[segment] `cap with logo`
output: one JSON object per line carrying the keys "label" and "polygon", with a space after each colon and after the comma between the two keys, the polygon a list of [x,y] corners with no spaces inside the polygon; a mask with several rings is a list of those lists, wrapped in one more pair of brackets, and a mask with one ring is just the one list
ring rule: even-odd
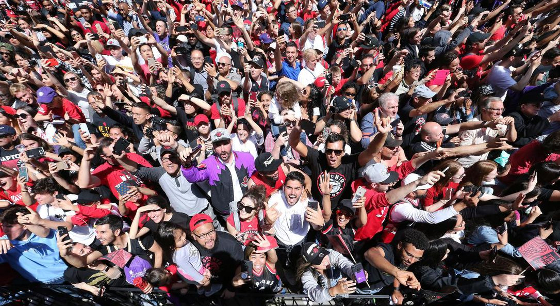
{"label": "cap with logo", "polygon": [[231,140],[231,138],[230,134],[226,129],[222,128],[217,128],[212,131],[210,135],[211,139],[212,144],[213,143],[225,140]]}
{"label": "cap with logo", "polygon": [[282,163],[282,159],[274,159],[274,158],[271,153],[267,152],[266,152],[259,154],[255,161],[255,167],[257,171],[262,172],[271,172],[277,170],[281,163]]}
{"label": "cap with logo", "polygon": [[190,219],[189,224],[189,228],[192,233],[195,229],[205,224],[212,224],[213,222],[211,217],[206,214],[196,214]]}
{"label": "cap with logo", "polygon": [[341,112],[351,107],[352,105],[352,101],[349,99],[345,97],[341,96],[337,96],[333,101],[333,105],[335,108],[337,112]]}
{"label": "cap with logo", "polygon": [[230,84],[226,81],[221,81],[217,83],[216,90],[218,95],[222,94],[223,93],[231,93],[231,88]]}
{"label": "cap with logo", "polygon": [[264,33],[259,36],[259,40],[264,44],[269,44],[275,41],[270,37],[271,36],[267,33]]}
{"label": "cap with logo", "polygon": [[263,58],[259,56],[255,56],[251,62],[251,64],[253,64],[259,67],[260,68],[264,68],[265,64],[264,60]]}
{"label": "cap with logo", "polygon": [[434,121],[443,126],[445,126],[453,122],[453,118],[450,117],[449,114],[445,113],[437,113],[434,117]]}
{"label": "cap with logo", "polygon": [[311,242],[308,242],[303,245],[302,252],[303,257],[305,261],[314,265],[320,265],[323,260],[323,258],[329,254],[329,252],[324,248],[319,246],[315,243]]}
{"label": "cap with logo", "polygon": [[56,91],[50,87],[44,86],[37,90],[37,102],[43,104],[47,104],[52,102],[53,100],[57,95]]}
{"label": "cap with logo", "polygon": [[195,126],[197,126],[202,123],[206,123],[209,124],[209,120],[207,116],[203,114],[197,114],[199,115],[195,116],[194,121]]}
{"label": "cap with logo", "polygon": [[15,129],[12,127],[8,125],[0,125],[0,136],[13,135],[17,134],[16,133]]}
{"label": "cap with logo", "polygon": [[106,47],[116,47],[121,48],[120,44],[119,43],[116,39],[109,39],[106,44]]}
{"label": "cap with logo", "polygon": [[[403,180],[402,185],[404,186],[409,184],[420,179],[421,177],[421,176],[415,173],[411,173]],[[420,185],[416,187],[416,190],[426,190],[432,187],[434,185],[428,184],[424,184],[426,185]]]}
{"label": "cap with logo", "polygon": [[398,172],[393,171],[389,171],[386,165],[382,163],[373,163],[366,166],[366,167],[363,171],[363,175],[366,180],[370,183],[389,184],[396,182],[399,178]]}
{"label": "cap with logo", "polygon": [[322,10],[328,5],[329,1],[327,0],[320,0],[317,5],[318,10]]}
{"label": "cap with logo", "polygon": [[436,95],[436,93],[429,89],[427,86],[423,85],[420,85],[415,88],[413,95],[416,96],[429,99]]}
{"label": "cap with logo", "polygon": [[398,139],[396,139],[392,133],[388,133],[388,135],[385,141],[384,146],[385,147],[394,148],[399,146],[402,145],[403,141],[404,140]]}

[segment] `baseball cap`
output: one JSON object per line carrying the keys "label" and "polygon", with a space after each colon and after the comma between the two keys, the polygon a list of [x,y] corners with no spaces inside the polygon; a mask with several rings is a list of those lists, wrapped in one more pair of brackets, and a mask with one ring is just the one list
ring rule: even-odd
{"label": "baseball cap", "polygon": [[251,62],[253,64],[259,67],[260,68],[264,68],[265,63],[264,62],[263,58],[259,56],[255,56]]}
{"label": "baseball cap", "polygon": [[323,88],[325,85],[327,81],[326,78],[322,77],[318,77],[314,82],[314,85],[319,88]]}
{"label": "baseball cap", "polygon": [[52,101],[57,95],[56,91],[50,87],[44,86],[37,90],[37,102],[43,104],[47,104],[52,102]]}
{"label": "baseball cap", "polygon": [[219,95],[226,92],[231,93],[231,87],[227,81],[221,81],[219,82],[218,83],[216,89],[218,95]]}
{"label": "baseball cap", "polygon": [[325,8],[328,4],[328,0],[320,0],[317,5],[318,10],[321,10]]}
{"label": "baseball cap", "polygon": [[259,36],[259,40],[264,44],[269,44],[275,41],[269,37],[271,36],[267,33],[264,33]]}
{"label": "baseball cap", "polygon": [[420,85],[416,87],[414,91],[414,96],[417,96],[429,99],[436,95],[436,93],[429,89],[427,86],[423,85]]}
{"label": "baseball cap", "polygon": [[9,106],[0,106],[0,112],[6,114],[4,115],[15,116],[16,114],[16,110],[13,108]]}
{"label": "baseball cap", "polygon": [[232,8],[234,7],[238,7],[242,9],[243,9],[243,3],[241,1],[238,1],[234,2],[232,5],[231,3]]}
{"label": "baseball cap", "polygon": [[147,31],[143,29],[139,29],[134,28],[130,29],[128,36],[130,38],[134,36],[137,36],[147,34]]}
{"label": "baseball cap", "polygon": [[274,158],[270,152],[266,152],[259,154],[255,160],[255,167],[257,171],[262,172],[269,172],[277,170],[279,165],[282,163],[282,159],[274,159]]}
{"label": "baseball cap", "polygon": [[339,96],[334,99],[333,104],[337,111],[338,112],[344,111],[352,106],[352,104],[351,100],[347,98],[342,96]]}
{"label": "baseball cap", "polygon": [[[421,176],[415,173],[411,173],[403,180],[402,185],[407,185],[411,183],[420,179],[421,177]],[[417,186],[416,190],[426,190],[432,187],[434,185],[428,184],[424,184],[426,185],[421,185]]]}
{"label": "baseball cap", "polygon": [[101,201],[101,196],[97,191],[89,189],[85,189],[87,190],[82,190],[78,195],[76,202],[79,204],[89,204],[94,202]]}
{"label": "baseball cap", "polygon": [[344,199],[340,201],[337,208],[340,209],[345,209],[355,214],[356,209],[353,207],[352,200],[350,199]]}
{"label": "baseball cap", "polygon": [[199,115],[195,116],[194,121],[195,126],[197,126],[201,123],[205,123],[209,124],[209,120],[207,116],[203,114],[197,114]]}
{"label": "baseball cap", "polygon": [[387,166],[382,163],[374,163],[366,166],[363,171],[364,177],[369,183],[373,183],[388,184],[396,182],[399,178],[398,173],[394,171],[388,171]]}
{"label": "baseball cap", "polygon": [[308,242],[303,245],[302,252],[303,257],[305,261],[314,265],[319,265],[322,261],[325,256],[329,254],[329,252],[324,248],[319,246],[315,243],[311,242]]}
{"label": "baseball cap", "polygon": [[211,139],[212,144],[213,143],[225,140],[231,140],[231,138],[230,134],[226,129],[222,128],[217,128],[212,131],[210,135]]}
{"label": "baseball cap", "polygon": [[490,33],[474,32],[470,34],[466,41],[468,45],[472,45],[472,44],[481,42],[485,40],[490,37]]}
{"label": "baseball cap", "polygon": [[169,149],[164,149],[166,150],[162,150],[160,154],[160,157],[162,157],[167,154],[172,155],[172,157],[176,157],[177,158],[179,157],[179,153],[175,150]]}
{"label": "baseball cap", "polygon": [[434,117],[435,122],[443,126],[450,124],[453,120],[447,113],[437,113]]}
{"label": "baseball cap", "polygon": [[14,49],[13,45],[10,44],[5,42],[0,42],[0,48],[4,48],[11,52],[14,52]]}
{"label": "baseball cap", "polygon": [[12,127],[8,125],[0,125],[0,136],[11,135],[15,135],[16,133],[15,129]]}
{"label": "baseball cap", "polygon": [[109,39],[106,44],[106,47],[114,46],[115,47],[121,48],[120,44],[119,43],[116,39]]}
{"label": "baseball cap", "polygon": [[399,146],[402,145],[403,141],[404,140],[399,139],[396,139],[392,133],[388,133],[388,135],[383,146],[386,147],[394,148]]}
{"label": "baseball cap", "polygon": [[190,219],[189,224],[189,228],[192,233],[196,228],[197,228],[205,224],[209,224],[208,223],[212,224],[212,218],[206,214],[196,214]]}
{"label": "baseball cap", "polygon": [[186,36],[182,34],[180,36],[179,34],[176,38],[176,40],[181,42],[184,43],[188,42],[188,40],[187,36]]}

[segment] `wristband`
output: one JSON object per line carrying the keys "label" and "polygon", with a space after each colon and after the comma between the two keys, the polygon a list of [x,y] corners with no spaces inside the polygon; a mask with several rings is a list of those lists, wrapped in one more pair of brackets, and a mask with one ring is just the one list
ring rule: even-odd
{"label": "wristband", "polygon": [[400,288],[398,287],[394,287],[394,289],[393,287],[394,291],[400,292]]}

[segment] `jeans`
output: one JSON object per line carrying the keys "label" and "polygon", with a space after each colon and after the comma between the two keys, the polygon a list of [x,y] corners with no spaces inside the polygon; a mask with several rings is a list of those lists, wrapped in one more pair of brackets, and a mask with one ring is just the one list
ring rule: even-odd
{"label": "jeans", "polygon": [[[476,245],[487,243],[493,244],[494,243],[498,243],[499,241],[496,231],[488,226],[479,226],[472,234],[468,239],[468,243]],[[503,247],[500,251],[505,253],[513,257],[521,257],[521,255],[514,246],[508,243],[507,245]]]}

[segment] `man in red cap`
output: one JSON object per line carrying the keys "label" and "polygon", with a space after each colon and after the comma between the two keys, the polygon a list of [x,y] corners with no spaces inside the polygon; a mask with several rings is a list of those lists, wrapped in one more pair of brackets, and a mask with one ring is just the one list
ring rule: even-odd
{"label": "man in red cap", "polygon": [[207,270],[209,269],[213,277],[211,280],[211,285],[221,284],[222,288],[217,292],[211,292],[212,295],[220,294],[222,298],[230,298],[235,295],[232,280],[235,275],[236,270],[244,258],[242,246],[233,236],[226,232],[220,231],[216,231],[211,217],[205,214],[196,214],[191,219],[189,223],[189,228],[192,235],[193,242],[200,254],[201,260]]}

